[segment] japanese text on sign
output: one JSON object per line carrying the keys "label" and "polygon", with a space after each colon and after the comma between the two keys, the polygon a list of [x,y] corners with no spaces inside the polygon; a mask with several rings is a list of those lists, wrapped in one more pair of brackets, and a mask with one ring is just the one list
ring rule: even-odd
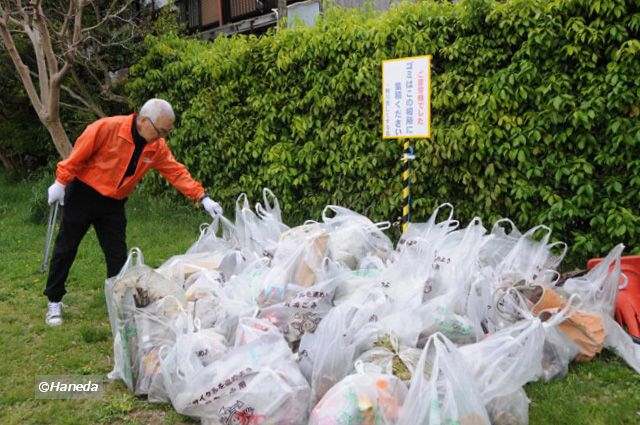
{"label": "japanese text on sign", "polygon": [[384,61],[382,65],[383,81],[383,138],[427,138],[431,136],[430,119],[430,91],[431,79],[430,74],[431,56],[421,56]]}

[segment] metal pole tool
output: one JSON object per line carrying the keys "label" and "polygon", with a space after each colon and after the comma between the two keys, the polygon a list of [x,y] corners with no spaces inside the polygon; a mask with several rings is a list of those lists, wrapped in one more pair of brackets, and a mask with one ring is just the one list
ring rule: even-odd
{"label": "metal pole tool", "polygon": [[48,269],[49,265],[49,261],[51,252],[51,247],[53,239],[55,225],[56,225],[59,206],[59,202],[56,201],[50,208],[48,220],[47,234],[46,235],[44,251],[43,259],[40,270],[42,273],[46,273]]}

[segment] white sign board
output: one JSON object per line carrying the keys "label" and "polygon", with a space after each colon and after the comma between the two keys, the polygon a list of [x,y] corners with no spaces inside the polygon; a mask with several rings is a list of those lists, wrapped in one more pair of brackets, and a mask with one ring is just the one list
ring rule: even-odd
{"label": "white sign board", "polygon": [[420,56],[382,61],[382,73],[383,79],[382,92],[383,108],[382,112],[383,138],[429,138],[431,134],[431,114],[430,109],[431,77],[430,73],[431,61],[431,56]]}

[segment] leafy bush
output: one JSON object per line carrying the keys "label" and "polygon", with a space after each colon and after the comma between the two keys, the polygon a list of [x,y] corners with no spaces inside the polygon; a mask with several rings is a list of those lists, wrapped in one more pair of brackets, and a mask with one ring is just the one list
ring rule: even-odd
{"label": "leafy bush", "polygon": [[[618,242],[640,248],[639,188],[640,104],[640,9],[637,0],[511,0],[503,2],[476,0],[457,3],[426,1],[401,5],[380,16],[354,10],[331,9],[315,27],[280,30],[258,38],[251,36],[221,37],[210,43],[169,36],[147,39],[149,51],[133,69],[128,91],[136,107],[153,95],[171,100],[181,118],[170,142],[176,154],[228,209],[231,201],[243,190],[256,200],[262,187],[270,187],[282,199],[286,217],[296,224],[305,218],[317,217],[328,202],[347,206],[379,220],[394,219],[401,213],[400,144],[381,140],[380,62],[384,59],[425,54],[433,54],[433,139],[416,141],[413,194],[415,220],[424,220],[437,204],[447,201],[455,205],[462,220],[478,215],[488,221],[507,215],[522,227],[548,222],[557,237],[572,244],[574,260],[601,254]],[[158,177],[149,184],[161,189],[165,184]]]}

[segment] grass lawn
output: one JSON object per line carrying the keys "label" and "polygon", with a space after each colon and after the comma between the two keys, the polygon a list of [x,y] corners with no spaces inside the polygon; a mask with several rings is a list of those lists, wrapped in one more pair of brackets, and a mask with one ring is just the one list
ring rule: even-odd
{"label": "grass lawn", "polygon": [[[9,183],[4,175],[0,175],[0,424],[82,424],[105,423],[134,424],[181,424],[195,422],[175,413],[170,406],[151,404],[130,394],[121,383],[108,383],[105,396],[99,400],[34,400],[35,378],[40,375],[105,374],[111,369],[111,336],[103,290],[105,266],[95,234],[92,230],[83,241],[67,283],[65,322],[61,328],[49,328],[44,323],[46,300],[42,293],[45,277],[37,271],[41,262],[46,226],[29,223],[27,205],[31,197],[32,183]],[[595,362],[573,366],[565,379],[547,384],[538,383],[527,386],[526,391],[532,401],[530,408],[531,425],[550,424],[594,425],[640,424],[640,377],[613,355],[605,353]],[[157,266],[174,254],[182,253],[198,235],[198,224],[207,218],[203,211],[170,205],[161,201],[145,201],[135,195],[128,203],[128,244],[142,248],[147,264]]]}

